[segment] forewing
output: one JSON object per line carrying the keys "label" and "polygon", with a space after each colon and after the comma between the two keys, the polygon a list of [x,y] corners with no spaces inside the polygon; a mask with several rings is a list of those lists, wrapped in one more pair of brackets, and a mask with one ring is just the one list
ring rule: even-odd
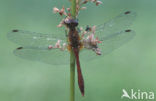
{"label": "forewing", "polygon": [[[7,34],[8,39],[22,46],[26,46],[27,48],[27,46],[31,47],[40,48],[46,48],[50,45],[55,45],[55,43],[59,40],[61,39],[57,39],[60,37],[57,38],[55,34],[45,34],[33,32],[21,30],[12,30],[12,31],[8,33],[8,36]],[[62,40],[62,41],[66,42],[63,40]]]}
{"label": "forewing", "polygon": [[101,53],[103,54],[99,55],[95,55],[97,54],[93,51],[88,49],[82,49],[82,51],[80,53],[80,58],[83,62],[83,60],[87,60],[96,59],[97,57],[101,57],[111,52],[117,48],[124,44],[130,40],[135,36],[135,32],[131,30],[127,29],[129,30],[124,30],[117,33],[115,33],[103,38],[101,41],[103,42],[101,43],[97,46],[101,49]]}
{"label": "forewing", "polygon": [[30,48],[21,47],[17,48],[15,51],[14,49],[14,54],[19,57],[25,59],[34,61],[38,61],[49,64],[55,65],[59,65],[68,64],[69,62],[69,52],[67,50],[53,49],[36,49]]}
{"label": "forewing", "polygon": [[136,13],[131,11],[127,11],[123,13],[122,13],[118,16],[107,22],[101,25],[98,25],[96,28],[96,32],[95,32],[96,34],[95,35],[99,37],[100,40],[104,38],[117,32],[119,32],[123,30],[128,29],[131,24],[132,24],[136,17]]}

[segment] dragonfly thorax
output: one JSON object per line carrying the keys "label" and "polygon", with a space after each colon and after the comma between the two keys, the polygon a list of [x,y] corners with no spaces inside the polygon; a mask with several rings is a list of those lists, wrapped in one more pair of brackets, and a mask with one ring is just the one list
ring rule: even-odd
{"label": "dragonfly thorax", "polygon": [[82,45],[80,41],[80,38],[79,33],[76,28],[78,25],[78,20],[76,19],[66,18],[64,21],[65,24],[69,30],[68,35],[69,45],[71,48],[75,48],[79,49]]}
{"label": "dragonfly thorax", "polygon": [[80,43],[80,38],[77,30],[76,29],[75,27],[74,30],[72,29],[69,30],[69,36],[68,34],[69,38],[68,36],[69,40],[69,44],[72,48],[76,48],[79,49],[82,45],[81,41]]}

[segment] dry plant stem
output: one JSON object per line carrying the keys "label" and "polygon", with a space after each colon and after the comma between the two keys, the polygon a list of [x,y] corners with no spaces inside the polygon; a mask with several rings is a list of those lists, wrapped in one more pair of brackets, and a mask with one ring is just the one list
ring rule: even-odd
{"label": "dry plant stem", "polygon": [[[74,49],[71,49],[70,54],[70,101],[75,101],[75,56],[73,50]],[[72,0],[71,3],[71,14],[73,18],[76,18],[76,0]]]}

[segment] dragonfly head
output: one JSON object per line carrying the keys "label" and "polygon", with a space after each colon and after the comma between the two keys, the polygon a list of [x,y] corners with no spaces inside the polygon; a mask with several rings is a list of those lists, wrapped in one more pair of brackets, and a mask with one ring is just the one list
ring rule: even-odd
{"label": "dragonfly head", "polygon": [[74,28],[78,26],[78,20],[76,19],[67,19],[63,22],[68,26],[66,27],[73,28]]}

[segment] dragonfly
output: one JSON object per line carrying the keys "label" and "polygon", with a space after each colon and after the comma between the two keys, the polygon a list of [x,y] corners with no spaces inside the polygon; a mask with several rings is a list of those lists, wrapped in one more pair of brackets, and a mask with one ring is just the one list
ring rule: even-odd
{"label": "dragonfly", "polygon": [[103,24],[95,26],[92,27],[88,26],[83,30],[84,29],[79,30],[78,25],[78,20],[69,18],[64,19],[64,24],[65,24],[69,31],[67,32],[65,36],[63,32],[59,37],[58,33],[49,34],[45,34],[33,32],[22,30],[15,29],[8,33],[7,36],[9,40],[20,45],[20,47],[16,48],[13,52],[15,55],[21,58],[30,60],[34,61],[38,61],[54,65],[60,65],[69,63],[70,59],[69,54],[71,50],[73,50],[76,58],[77,69],[78,75],[78,85],[83,96],[84,94],[84,82],[81,70],[80,64],[80,60],[83,61],[89,61],[96,58],[101,57],[111,52],[116,49],[130,40],[135,36],[135,32],[134,31],[130,29],[130,25],[132,24],[136,17],[136,13],[132,11],[127,11],[120,14],[112,19],[108,21]]}

